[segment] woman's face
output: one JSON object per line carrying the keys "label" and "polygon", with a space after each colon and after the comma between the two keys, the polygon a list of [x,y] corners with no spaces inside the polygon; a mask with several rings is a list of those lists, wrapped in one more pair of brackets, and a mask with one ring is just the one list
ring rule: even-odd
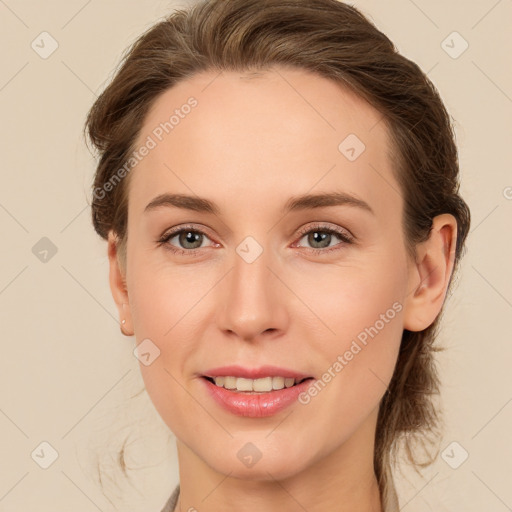
{"label": "woman's face", "polygon": [[[330,81],[309,72],[281,67],[250,78],[234,72],[203,72],[161,94],[146,117],[136,147],[143,156],[130,175],[126,282],[129,319],[138,343],[144,342],[140,367],[146,388],[159,414],[181,442],[212,469],[235,477],[264,479],[291,476],[330,455],[339,455],[360,439],[371,452],[378,406],[393,373],[406,316],[412,267],[406,255],[402,227],[403,200],[390,166],[388,133],[379,113],[359,98]],[[251,394],[220,389],[204,377],[217,375],[273,377],[255,384],[283,386],[282,377],[293,375],[313,377],[296,389]],[[190,200],[160,202],[156,207],[147,206],[164,193],[190,196]],[[226,384],[252,385],[252,381],[225,379]],[[331,193],[331,199],[303,199]],[[220,368],[235,365],[240,370]]]}

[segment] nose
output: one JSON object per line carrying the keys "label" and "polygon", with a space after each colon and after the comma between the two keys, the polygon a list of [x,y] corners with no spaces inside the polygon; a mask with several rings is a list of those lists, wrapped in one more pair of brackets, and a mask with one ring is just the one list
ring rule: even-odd
{"label": "nose", "polygon": [[232,268],[222,281],[220,293],[217,320],[219,328],[229,336],[246,341],[254,341],[261,338],[270,336],[275,337],[286,330],[288,316],[286,312],[286,297],[289,292],[278,277],[276,270],[271,268],[270,256],[267,251],[263,251],[256,260],[250,262],[237,253],[234,255]]}

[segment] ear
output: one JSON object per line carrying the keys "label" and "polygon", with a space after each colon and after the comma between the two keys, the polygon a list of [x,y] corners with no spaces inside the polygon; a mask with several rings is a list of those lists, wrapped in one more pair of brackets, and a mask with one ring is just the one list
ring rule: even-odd
{"label": "ear", "polygon": [[[120,328],[122,333],[127,336],[133,336],[133,330],[130,310],[128,294],[126,285],[125,272],[120,263],[120,256],[118,252],[118,245],[119,241],[116,235],[111,230],[108,235],[109,280],[111,292],[119,312],[120,320]],[[125,323],[121,322],[125,319]]]}
{"label": "ear", "polygon": [[409,271],[409,292],[405,300],[404,328],[411,331],[420,331],[425,329],[433,323],[440,312],[444,302],[454,265],[457,234],[457,220],[450,214],[443,214],[433,218],[433,223],[428,240],[419,244],[416,249],[416,261],[411,263]]}

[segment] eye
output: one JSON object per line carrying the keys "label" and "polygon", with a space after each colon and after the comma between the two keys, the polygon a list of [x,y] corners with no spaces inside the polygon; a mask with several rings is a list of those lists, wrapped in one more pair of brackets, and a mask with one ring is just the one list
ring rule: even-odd
{"label": "eye", "polygon": [[[301,239],[305,238],[312,247],[309,251],[315,254],[324,254],[336,250],[340,250],[346,245],[354,243],[355,239],[348,231],[334,228],[322,225],[317,225],[312,227],[310,226],[305,228],[300,231]],[[331,246],[333,236],[342,242]]]}
{"label": "eye", "polygon": [[[202,247],[202,242],[207,238],[209,238],[204,232],[191,226],[184,226],[166,233],[158,240],[157,244],[164,247],[174,253],[190,256],[197,255],[198,249]],[[184,249],[175,246],[170,241],[176,238],[177,239],[177,243],[181,245]]]}

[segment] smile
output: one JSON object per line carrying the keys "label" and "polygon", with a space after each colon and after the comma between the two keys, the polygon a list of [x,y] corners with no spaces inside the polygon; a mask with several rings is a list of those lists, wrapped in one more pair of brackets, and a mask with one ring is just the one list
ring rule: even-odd
{"label": "smile", "polygon": [[306,380],[308,378],[293,378],[278,376],[271,376],[255,379],[231,376],[220,376],[216,377],[204,377],[218,387],[237,392],[249,392],[262,393],[289,388]]}

